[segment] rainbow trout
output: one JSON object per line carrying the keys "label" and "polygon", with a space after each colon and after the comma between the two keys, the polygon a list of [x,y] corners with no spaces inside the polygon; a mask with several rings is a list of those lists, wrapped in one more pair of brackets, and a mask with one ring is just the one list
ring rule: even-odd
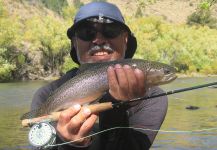
{"label": "rainbow trout", "polygon": [[81,105],[90,103],[98,99],[103,96],[105,92],[109,89],[107,77],[107,70],[109,66],[113,66],[116,64],[124,65],[128,65],[134,68],[138,68],[144,72],[146,78],[145,83],[147,87],[149,87],[168,83],[176,79],[175,71],[176,72],[175,68],[165,64],[157,62],[137,59],[124,59],[122,60],[112,61],[108,62],[89,64],[81,65],[79,73],[74,77],[55,90],[43,105],[38,109],[27,113],[22,116],[20,120],[27,119],[47,115],[53,112],[60,111],[66,109],[70,107],[74,104],[81,104]]}

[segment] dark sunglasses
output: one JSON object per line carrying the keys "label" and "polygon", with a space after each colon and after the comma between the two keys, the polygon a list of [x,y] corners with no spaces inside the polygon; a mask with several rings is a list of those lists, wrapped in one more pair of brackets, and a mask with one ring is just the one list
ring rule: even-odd
{"label": "dark sunglasses", "polygon": [[100,30],[93,26],[93,23],[87,22],[85,22],[81,24],[75,29],[75,35],[79,38],[84,41],[91,41],[95,39],[98,32],[100,32],[105,38],[112,39],[118,36],[124,31],[124,27],[119,24],[116,23],[102,24],[102,28]]}

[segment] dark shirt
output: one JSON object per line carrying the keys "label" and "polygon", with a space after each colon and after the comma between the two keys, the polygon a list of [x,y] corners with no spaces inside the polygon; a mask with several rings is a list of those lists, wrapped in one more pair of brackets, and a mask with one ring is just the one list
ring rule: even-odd
{"label": "dark shirt", "polygon": [[[128,107],[122,107],[118,109],[114,109],[100,113],[99,116],[99,123],[95,125],[92,132],[96,132],[114,127],[134,127],[138,128],[158,130],[163,122],[167,111],[168,102],[166,96],[161,97],[145,100],[134,106]],[[53,148],[58,150],[62,149],[67,150],[67,149],[78,150],[144,150],[150,148],[158,132],[154,131],[125,128],[123,129],[116,129],[108,131],[92,137],[92,142],[89,146],[85,147],[78,147],[70,145],[65,145]],[[51,93],[64,83],[76,75],[77,69],[72,69],[59,79],[39,89],[35,94],[32,101],[31,109],[33,110],[38,108],[41,104],[45,102]],[[160,88],[156,87],[152,87],[146,92],[149,96],[158,94],[163,92]],[[99,102],[103,102],[111,100],[116,101],[107,93]],[[62,143],[63,141],[57,136],[57,143]]]}

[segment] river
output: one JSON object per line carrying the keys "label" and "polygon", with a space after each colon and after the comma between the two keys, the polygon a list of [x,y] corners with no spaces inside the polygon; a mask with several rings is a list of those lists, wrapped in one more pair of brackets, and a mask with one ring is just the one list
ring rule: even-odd
{"label": "river", "polygon": [[[217,129],[212,129],[217,127],[217,88],[204,88],[196,90],[180,93],[169,96],[169,103],[168,112],[165,120],[161,128],[151,149],[168,150],[182,150],[193,149],[197,150],[208,149],[217,149]],[[28,129],[22,128],[20,122],[19,118],[23,113],[27,112],[30,106],[31,100],[34,93],[38,88],[46,84],[46,81],[30,81],[28,82],[20,82],[4,83],[0,83],[0,149],[8,150],[9,149],[29,149],[27,137]],[[207,77],[205,78],[180,78],[169,84],[161,86],[165,91],[187,87],[217,81],[217,77]],[[185,108],[189,106],[196,106],[200,108],[196,110],[190,110]],[[206,130],[202,132],[198,132],[198,130],[202,130],[206,129]]]}

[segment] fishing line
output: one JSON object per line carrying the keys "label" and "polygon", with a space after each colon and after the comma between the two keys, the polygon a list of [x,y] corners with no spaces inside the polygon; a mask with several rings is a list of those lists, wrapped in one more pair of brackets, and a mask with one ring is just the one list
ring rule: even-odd
{"label": "fishing line", "polygon": [[[215,131],[216,130],[217,132],[217,128],[210,128],[194,130],[160,130],[148,129],[136,127],[112,127],[114,128],[110,128],[105,130],[100,131],[96,133],[91,134],[82,138],[79,138],[79,139],[67,142],[62,142],[64,143],[50,145],[46,146],[46,148],[60,146],[73,143],[77,141],[82,140],[86,138],[92,137],[109,131],[117,129],[132,129],[146,131],[158,132],[167,133],[190,133],[188,134],[193,133],[198,133],[211,131]],[[25,148],[23,149],[28,149],[32,148],[28,145],[21,145],[17,147],[15,147],[15,149],[19,148],[18,149],[22,148],[21,149]]]}
{"label": "fishing line", "polygon": [[[52,127],[49,123],[39,122],[41,123],[37,123],[31,127],[29,134],[29,141],[31,144],[32,145],[38,147],[44,147],[44,148],[52,146],[64,145],[66,144],[75,142],[79,140],[97,135],[111,130],[118,129],[123,129],[125,128],[139,130],[143,130],[155,132],[168,132],[173,133],[171,132],[178,133],[189,133],[206,131],[213,130],[217,130],[217,128],[213,128],[197,130],[189,131],[173,131],[159,130],[147,129],[135,127],[116,127],[101,131],[82,138],[76,140],[54,145],[56,137],[56,132],[53,126]],[[210,83],[186,88],[173,90],[171,91],[165,92],[155,95],[148,96],[134,99],[132,99],[128,101],[111,102],[101,103],[101,109],[107,110],[106,109],[118,108],[121,106],[126,104],[127,105],[132,102],[135,102],[145,100],[162,96],[169,95],[181,92],[197,89],[213,85],[217,85],[217,82],[212,82],[214,83]],[[42,135],[46,135],[47,136],[42,136]],[[92,107],[94,106],[93,104]],[[47,131],[46,133],[44,132]]]}
{"label": "fishing line", "polygon": [[183,100],[183,101],[187,99],[185,99],[172,96],[170,96],[171,98],[179,100]]}
{"label": "fishing line", "polygon": [[217,126],[216,128],[208,128],[193,130],[158,130],[146,128],[130,127],[115,127],[107,129],[106,129],[93,134],[91,134],[82,138],[80,138],[76,140],[71,141],[58,144],[50,145],[48,146],[51,147],[59,146],[63,145],[73,143],[80,140],[84,140],[83,139],[92,137],[106,132],[117,129],[132,129],[136,130],[149,131],[155,132],[170,133],[190,133],[188,134],[193,133],[198,133],[202,132],[213,131],[217,130]]}
{"label": "fishing line", "polygon": [[[142,128],[130,127],[113,127],[115,128],[110,128],[84,137],[73,141],[66,142],[59,144],[49,145],[49,147],[59,146],[76,142],[77,141],[82,140],[86,138],[92,137],[103,133],[106,132],[117,129],[132,129],[137,130],[150,131],[155,132],[172,133],[196,133],[200,132],[209,131],[217,130],[217,128],[210,128],[194,130],[157,130],[151,129],[145,128],[147,129]],[[192,90],[206,87],[214,85],[217,85],[217,82],[213,82],[211,83],[205,84],[192,87],[185,88],[181,89],[172,90],[167,92],[161,93],[156,95],[139,98],[133,99],[129,101],[122,102],[116,103],[113,104],[113,107],[119,107],[121,105],[137,101],[147,100],[147,99],[159,97],[167,95],[169,95],[182,92],[188,91]]]}

